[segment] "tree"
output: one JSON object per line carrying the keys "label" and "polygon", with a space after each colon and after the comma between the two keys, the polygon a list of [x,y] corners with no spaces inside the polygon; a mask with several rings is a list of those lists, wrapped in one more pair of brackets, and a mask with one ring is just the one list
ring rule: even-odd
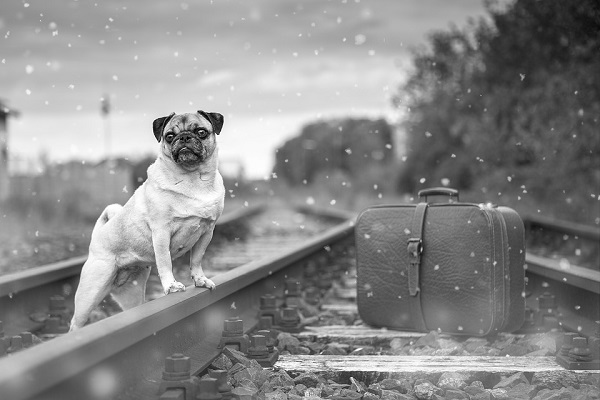
{"label": "tree", "polygon": [[426,187],[446,177],[452,186],[467,190],[486,189],[489,194],[504,193],[527,195],[535,203],[564,200],[571,213],[585,209],[577,218],[589,221],[591,211],[598,217],[597,204],[600,187],[600,120],[600,4],[593,0],[566,2],[558,0],[518,0],[503,10],[494,3],[488,3],[489,20],[472,21],[465,29],[454,28],[431,35],[428,48],[417,51],[414,58],[414,71],[395,99],[396,104],[411,109],[405,124],[410,151],[405,172],[401,177],[401,184],[413,192],[424,178]]}
{"label": "tree", "polygon": [[319,121],[305,125],[299,135],[286,142],[277,150],[274,171],[278,177],[283,179],[292,185],[311,184],[318,174],[338,171],[351,178],[356,178],[368,167],[374,165],[387,165],[393,160],[392,141],[392,127],[384,120],[356,119],[348,118],[325,121]]}

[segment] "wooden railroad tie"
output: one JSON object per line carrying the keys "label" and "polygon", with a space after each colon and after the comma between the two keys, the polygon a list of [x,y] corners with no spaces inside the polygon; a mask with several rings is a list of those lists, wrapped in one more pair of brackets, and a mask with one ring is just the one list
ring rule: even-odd
{"label": "wooden railroad tie", "polygon": [[493,382],[498,381],[500,376],[506,376],[519,372],[530,373],[533,380],[539,380],[547,382],[563,382],[570,385],[583,383],[592,384],[598,383],[600,376],[600,371],[594,370],[566,370],[555,361],[554,357],[511,357],[433,356],[357,356],[303,355],[282,355],[276,364],[276,368],[282,368],[292,375],[311,372],[339,382],[347,381],[351,377],[367,383],[387,378],[398,379],[437,379],[444,372],[456,372],[468,375],[471,380],[478,380],[484,382]]}
{"label": "wooden railroad tie", "polygon": [[393,339],[397,338],[417,340],[428,334],[419,332],[408,332],[374,328],[366,326],[357,326],[334,325],[330,326],[323,326],[315,327],[307,326],[304,331],[294,335],[301,340],[308,340],[324,342],[340,342],[349,344],[356,343],[370,343],[374,345],[388,343]]}

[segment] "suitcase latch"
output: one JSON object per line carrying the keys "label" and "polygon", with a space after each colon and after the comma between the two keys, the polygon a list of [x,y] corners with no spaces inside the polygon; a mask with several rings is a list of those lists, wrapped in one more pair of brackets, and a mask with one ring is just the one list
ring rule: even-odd
{"label": "suitcase latch", "polygon": [[420,290],[419,283],[419,272],[421,260],[421,255],[423,252],[423,246],[422,239],[418,238],[410,238],[408,241],[408,245],[407,247],[409,258],[408,283],[409,287],[409,292],[410,296],[416,296]]}
{"label": "suitcase latch", "polygon": [[419,263],[420,261],[420,255],[422,254],[423,250],[422,240],[419,238],[412,238],[408,240],[408,248],[409,256],[413,259],[417,259]]}

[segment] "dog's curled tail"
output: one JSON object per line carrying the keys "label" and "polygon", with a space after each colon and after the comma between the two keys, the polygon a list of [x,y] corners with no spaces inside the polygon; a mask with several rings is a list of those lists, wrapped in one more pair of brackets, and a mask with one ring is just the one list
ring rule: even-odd
{"label": "dog's curled tail", "polygon": [[100,227],[104,225],[115,215],[124,207],[119,204],[111,204],[105,208],[99,217],[95,225],[95,229]]}

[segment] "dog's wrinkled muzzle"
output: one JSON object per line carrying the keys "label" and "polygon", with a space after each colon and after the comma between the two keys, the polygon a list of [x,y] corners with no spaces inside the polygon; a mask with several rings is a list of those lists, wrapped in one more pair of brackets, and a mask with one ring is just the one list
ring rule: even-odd
{"label": "dog's wrinkled muzzle", "polygon": [[173,160],[178,163],[190,164],[200,162],[202,161],[203,147],[200,140],[189,133],[184,132],[176,137],[173,142],[171,152]]}
{"label": "dog's wrinkled muzzle", "polygon": [[198,154],[189,148],[187,147],[183,147],[182,149],[178,151],[174,158],[177,163],[192,163],[198,161],[200,158],[200,154]]}

